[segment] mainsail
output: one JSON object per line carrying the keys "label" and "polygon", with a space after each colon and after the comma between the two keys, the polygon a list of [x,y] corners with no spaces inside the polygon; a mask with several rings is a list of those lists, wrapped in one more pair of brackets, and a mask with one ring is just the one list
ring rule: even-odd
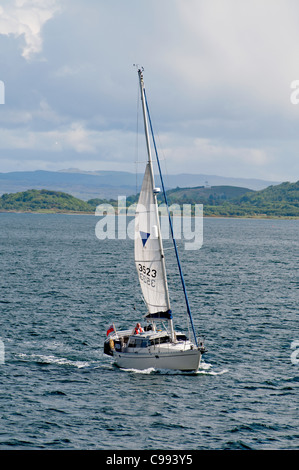
{"label": "mainsail", "polygon": [[143,181],[135,216],[135,262],[144,299],[148,309],[148,317],[171,318],[171,314],[167,283],[165,264],[160,229],[158,211],[154,187],[154,183],[153,172],[151,162],[148,162],[146,168]]}

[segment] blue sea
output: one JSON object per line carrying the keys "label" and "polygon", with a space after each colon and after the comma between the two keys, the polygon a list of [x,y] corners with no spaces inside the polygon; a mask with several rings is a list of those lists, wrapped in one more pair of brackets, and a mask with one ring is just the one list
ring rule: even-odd
{"label": "blue sea", "polygon": [[[299,220],[270,220],[205,218],[202,249],[186,251],[182,240],[177,241],[196,331],[205,338],[206,352],[197,375],[164,370],[121,370],[114,366],[112,358],[103,355],[103,344],[108,326],[114,321],[116,328],[130,328],[145,313],[134,264],[133,242],[130,238],[99,240],[95,235],[96,217],[90,215],[32,214],[0,213],[0,258],[1,268],[0,291],[0,449],[5,450],[95,450],[148,450],[152,449],[177,450],[299,449],[299,371],[298,286]],[[172,250],[166,249],[166,256],[171,302],[176,326],[186,331],[186,310]]]}

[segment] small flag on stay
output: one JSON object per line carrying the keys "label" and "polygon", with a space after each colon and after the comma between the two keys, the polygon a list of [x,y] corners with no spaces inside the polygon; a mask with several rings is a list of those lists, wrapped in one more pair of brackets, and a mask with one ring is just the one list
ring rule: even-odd
{"label": "small flag on stay", "polygon": [[107,336],[112,332],[114,331],[114,328],[112,324],[108,329],[107,332]]}

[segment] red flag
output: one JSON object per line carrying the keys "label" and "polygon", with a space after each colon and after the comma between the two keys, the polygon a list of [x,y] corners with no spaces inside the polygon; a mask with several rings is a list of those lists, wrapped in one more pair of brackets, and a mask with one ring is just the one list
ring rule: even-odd
{"label": "red flag", "polygon": [[107,336],[112,332],[114,331],[114,328],[112,324],[108,329],[107,332]]}

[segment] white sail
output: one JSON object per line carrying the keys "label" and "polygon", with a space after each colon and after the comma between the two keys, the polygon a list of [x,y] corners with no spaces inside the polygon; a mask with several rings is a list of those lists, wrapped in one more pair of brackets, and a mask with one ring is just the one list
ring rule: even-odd
{"label": "white sail", "polygon": [[144,299],[148,308],[148,313],[154,317],[156,313],[159,317],[169,318],[170,314],[170,307],[166,275],[164,258],[160,233],[158,214],[154,192],[154,184],[151,163],[149,162],[146,167],[145,173],[135,216],[135,262]]}

